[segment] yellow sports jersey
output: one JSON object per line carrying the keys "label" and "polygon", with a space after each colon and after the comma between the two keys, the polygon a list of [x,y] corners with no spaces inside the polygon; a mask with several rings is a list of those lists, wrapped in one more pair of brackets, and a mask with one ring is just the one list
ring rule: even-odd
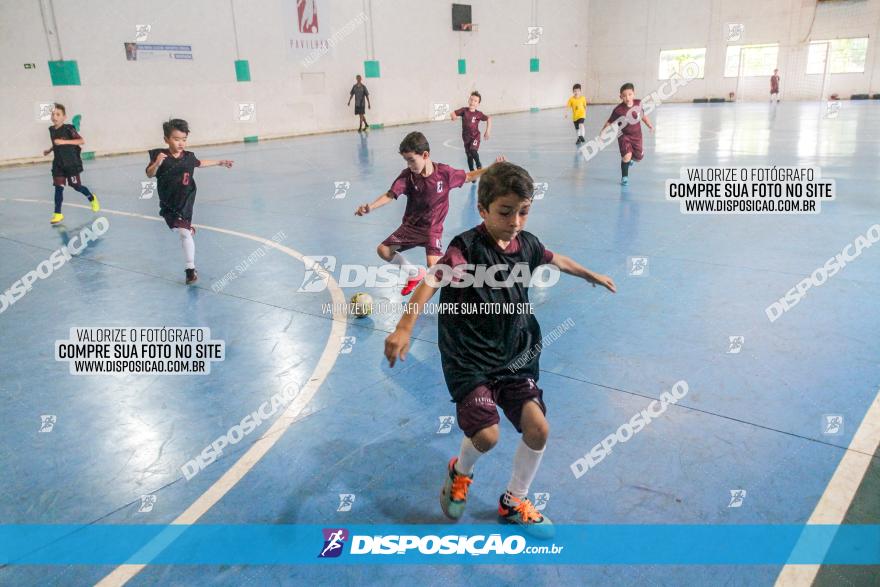
{"label": "yellow sports jersey", "polygon": [[572,120],[577,120],[585,117],[587,104],[586,99],[583,95],[579,97],[571,96],[566,104],[572,111]]}

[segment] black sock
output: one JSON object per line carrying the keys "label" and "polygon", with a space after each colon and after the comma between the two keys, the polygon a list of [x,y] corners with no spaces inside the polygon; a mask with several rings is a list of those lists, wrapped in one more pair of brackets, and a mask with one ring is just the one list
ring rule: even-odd
{"label": "black sock", "polygon": [[472,155],[469,151],[467,154],[467,161],[470,172],[474,170],[474,160]]}
{"label": "black sock", "polygon": [[62,206],[63,198],[63,186],[55,186],[55,193],[54,197],[55,207],[55,213],[60,215]]}
{"label": "black sock", "polygon": [[629,162],[623,162],[622,160],[621,165],[621,169],[622,177],[628,177]]}
{"label": "black sock", "polygon": [[479,169],[483,168],[482,167],[480,160],[479,155],[477,151],[473,151],[473,157],[475,161],[476,167]]}
{"label": "black sock", "polygon": [[82,185],[77,186],[72,186],[75,190],[81,193],[86,196],[89,201],[93,201],[94,197],[93,195],[87,187]]}

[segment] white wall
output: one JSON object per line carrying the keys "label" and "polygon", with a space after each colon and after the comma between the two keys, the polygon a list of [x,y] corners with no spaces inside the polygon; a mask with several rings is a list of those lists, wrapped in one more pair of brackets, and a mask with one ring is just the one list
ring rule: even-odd
{"label": "white wall", "polygon": [[[744,78],[738,88],[736,78],[723,78],[727,45],[778,43],[782,98],[795,100],[820,98],[823,75],[805,75],[808,41],[870,36],[865,74],[832,74],[824,97],[836,92],[843,98],[855,93],[880,93],[880,0],[844,0],[816,4],[816,0],[629,0],[624,8],[614,0],[591,0],[589,7],[588,100],[596,102],[617,102],[620,84],[628,81],[635,83],[638,96],[648,95],[662,84],[658,77],[659,52],[666,49],[707,48],[705,78],[695,80],[675,94],[673,101],[688,101],[700,97],[726,97],[731,90],[747,100],[768,99],[769,77]],[[743,40],[728,43],[726,33],[727,23],[745,24]]]}
{"label": "white wall", "polygon": [[[57,101],[83,116],[82,133],[88,141],[85,149],[101,154],[138,151],[161,145],[161,122],[172,116],[189,120],[192,145],[241,140],[245,136],[267,137],[355,128],[356,120],[346,103],[349,90],[367,57],[381,61],[381,78],[366,80],[374,105],[367,118],[373,123],[393,124],[428,120],[432,102],[463,105],[471,88],[483,93],[483,110],[494,113],[560,106],[568,97],[572,83],[585,79],[588,0],[472,0],[473,20],[480,25],[478,33],[459,33],[451,30],[451,2],[432,0],[317,0],[321,38],[326,38],[363,12],[371,18],[310,67],[302,64],[309,51],[293,56],[288,48],[296,0],[41,0],[54,8],[63,59],[78,61],[82,86],[52,87],[46,61],[52,60],[38,1],[0,0],[0,74],[5,82],[0,89],[0,163],[33,159],[48,145],[47,123],[36,121],[35,103]],[[193,62],[126,61],[122,43],[133,40],[136,23],[153,25],[148,43],[193,45]],[[236,83],[231,1],[235,7],[240,58],[250,60],[252,82]],[[239,102],[256,102],[257,120],[251,123],[237,122],[234,116]],[[545,36],[537,46],[524,45],[527,25],[544,25]],[[529,73],[529,57],[541,58],[540,73]],[[467,75],[457,75],[458,57],[467,59]],[[302,73],[323,75],[312,76],[304,88]],[[36,70],[24,70],[23,63],[36,63]]]}

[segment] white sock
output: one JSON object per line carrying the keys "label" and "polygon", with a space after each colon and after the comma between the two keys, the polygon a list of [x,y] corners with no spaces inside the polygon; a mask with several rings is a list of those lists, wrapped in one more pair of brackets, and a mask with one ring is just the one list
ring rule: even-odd
{"label": "white sock", "polygon": [[520,499],[527,497],[529,489],[538,469],[544,453],[544,449],[536,451],[528,447],[521,438],[515,453],[512,475],[507,487],[507,491],[512,495]]}
{"label": "white sock", "polygon": [[578,136],[583,137],[585,137],[585,124],[581,124],[578,128]]}
{"label": "white sock", "polygon": [[401,267],[401,276],[408,278],[418,276],[418,267],[409,263],[409,262],[400,252],[395,252],[391,262]]}
{"label": "white sock", "polygon": [[474,466],[479,457],[484,454],[476,448],[470,438],[465,436],[462,440],[459,457],[455,465],[456,471],[461,474],[470,475],[473,473]]}
{"label": "white sock", "polygon": [[195,248],[194,241],[191,230],[184,228],[177,228],[184,257],[186,269],[195,269],[194,260]]}

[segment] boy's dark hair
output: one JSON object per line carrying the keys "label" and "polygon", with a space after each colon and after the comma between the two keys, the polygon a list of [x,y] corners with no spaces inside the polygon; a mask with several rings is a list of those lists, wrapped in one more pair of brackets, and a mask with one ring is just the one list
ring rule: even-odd
{"label": "boy's dark hair", "polygon": [[513,193],[521,199],[532,199],[534,190],[533,180],[527,171],[518,165],[508,162],[502,162],[491,165],[480,177],[478,193],[478,204],[483,210],[488,211],[490,204],[499,198]]}
{"label": "boy's dark hair", "polygon": [[620,93],[628,89],[634,91],[634,85],[628,82],[623,84],[620,88]]}
{"label": "boy's dark hair", "polygon": [[59,103],[54,103],[53,108],[59,110],[61,110],[66,116],[66,109],[64,105]]}
{"label": "boy's dark hair", "polygon": [[170,119],[163,123],[163,130],[165,138],[169,138],[173,130],[177,130],[187,135],[190,133],[187,121],[182,119]]}
{"label": "boy's dark hair", "polygon": [[476,90],[471,92],[470,96],[476,96],[480,101],[481,103],[481,94],[477,91]]}
{"label": "boy's dark hair", "polygon": [[429,142],[421,132],[415,131],[405,136],[405,137],[401,142],[399,148],[399,153],[401,154],[409,152],[418,154],[420,155],[425,152],[430,152]]}
{"label": "boy's dark hair", "polygon": [[573,91],[582,89],[581,86],[581,84],[577,83],[578,84],[574,84],[572,88]]}

